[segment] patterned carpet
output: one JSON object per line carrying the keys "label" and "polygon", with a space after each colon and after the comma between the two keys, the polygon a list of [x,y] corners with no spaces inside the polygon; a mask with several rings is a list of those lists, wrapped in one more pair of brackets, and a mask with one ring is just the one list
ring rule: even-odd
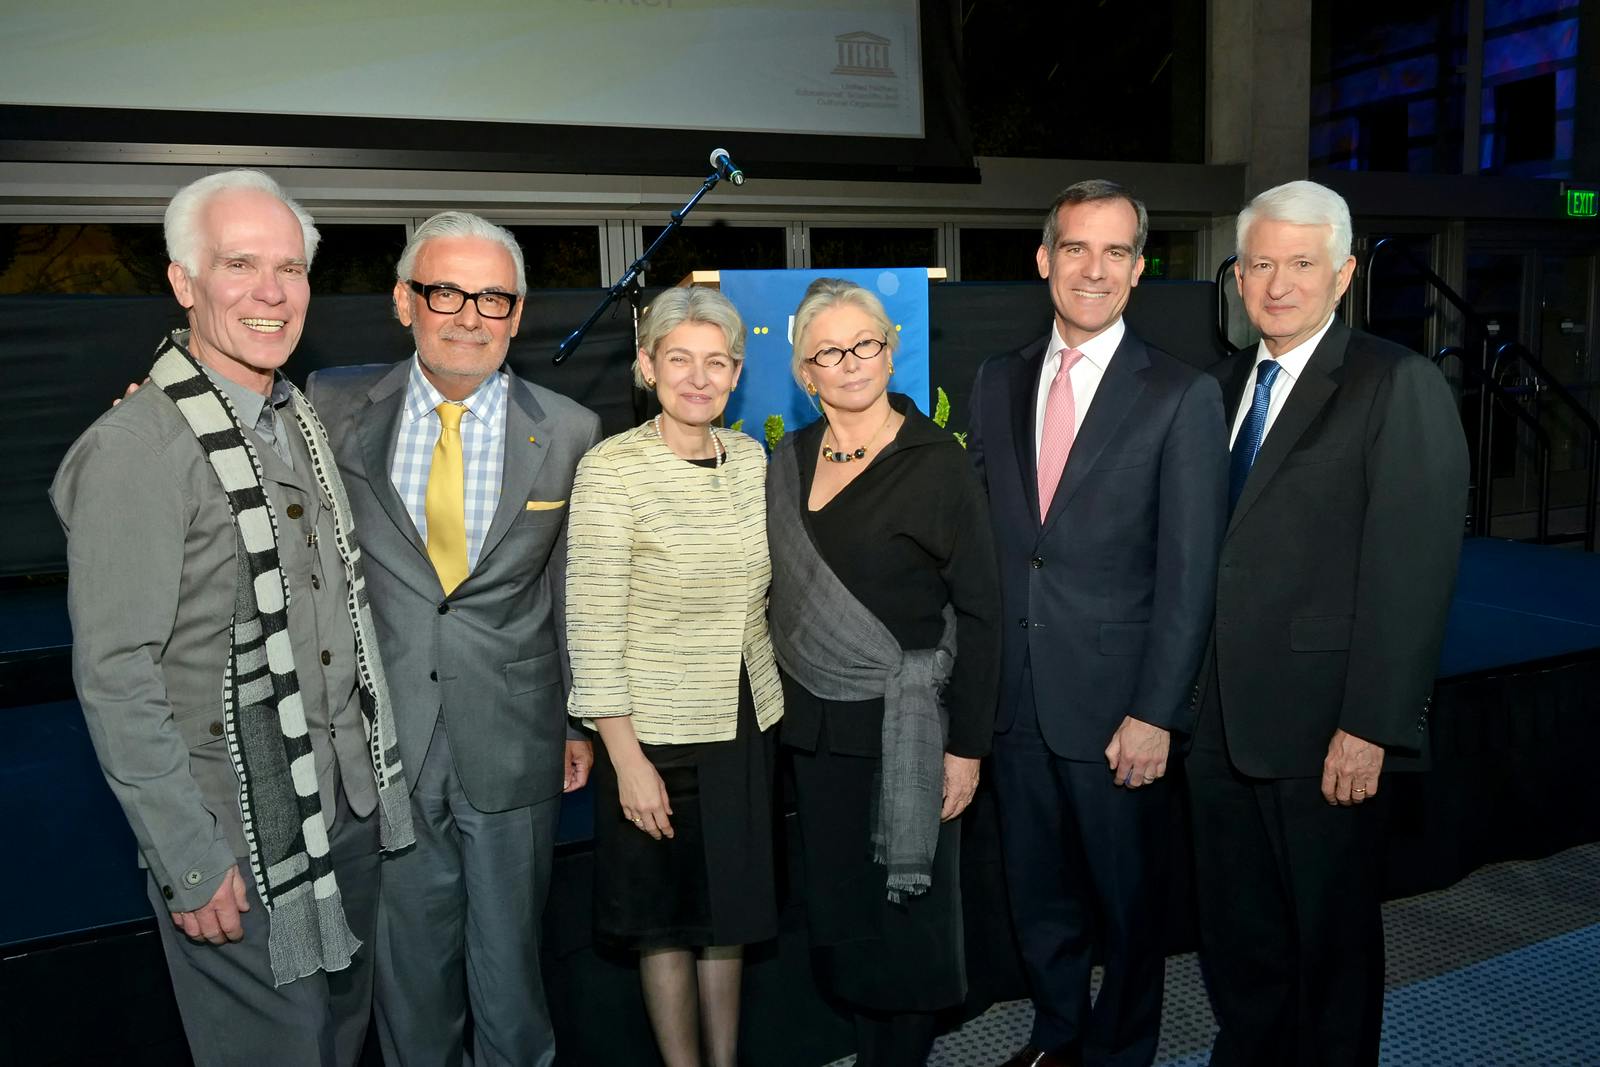
{"label": "patterned carpet", "polygon": [[[1487,866],[1448,890],[1391,902],[1385,906],[1388,972],[1382,1062],[1387,1067],[1480,1067],[1533,1064],[1590,1067],[1600,1066],[1600,844],[1589,844],[1540,860]],[[1194,954],[1168,959],[1163,1024],[1157,1063],[1163,1067],[1204,1067],[1215,1027]],[[1003,1002],[937,1042],[928,1067],[992,1067],[1025,1042],[1033,1013],[1027,1001]],[[851,1056],[826,1067],[844,1067],[854,1062]]]}

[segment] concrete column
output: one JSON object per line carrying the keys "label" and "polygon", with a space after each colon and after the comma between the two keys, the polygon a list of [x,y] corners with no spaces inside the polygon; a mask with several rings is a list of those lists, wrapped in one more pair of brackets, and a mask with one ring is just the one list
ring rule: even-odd
{"label": "concrete column", "polygon": [[1312,33],[1312,0],[1210,0],[1208,8],[1209,49],[1207,163],[1246,163],[1246,192],[1249,196],[1283,182],[1307,176],[1309,154],[1310,68]]}
{"label": "concrete column", "polygon": [[1592,182],[1600,180],[1600,4],[1586,3],[1579,6],[1579,53],[1577,69],[1576,106],[1573,174],[1576,179]]}
{"label": "concrete column", "polygon": [[[1312,0],[1209,0],[1207,14],[1208,43],[1206,164],[1245,164],[1245,200],[1274,185],[1308,176],[1309,149]],[[1212,218],[1208,243],[1213,254],[1207,275],[1234,250],[1234,213]],[[1235,345],[1254,339],[1236,299],[1229,332]],[[1223,285],[1231,297],[1234,287],[1230,278]]]}

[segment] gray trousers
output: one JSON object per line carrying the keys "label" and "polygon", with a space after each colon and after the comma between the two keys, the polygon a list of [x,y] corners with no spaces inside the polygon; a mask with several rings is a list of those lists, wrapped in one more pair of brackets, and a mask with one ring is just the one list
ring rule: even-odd
{"label": "gray trousers", "polygon": [[274,988],[267,943],[268,919],[245,860],[238,861],[248,892],[250,910],[242,914],[243,939],[218,946],[192,942],[171,921],[170,912],[152,875],[146,882],[189,1046],[196,1066],[288,1064],[350,1067],[359,1060],[371,1016],[379,878],[377,814],[357,819],[344,804],[341,790],[335,822],[330,834],[331,857],[348,923],[361,944],[348,968],[337,972],[320,972]]}
{"label": "gray trousers", "polygon": [[[377,963],[377,1018],[381,1044],[388,1067],[453,1067],[462,1063],[547,1067],[554,1062],[554,1035],[546,1005],[540,963],[541,919],[548,891],[560,797],[529,806],[491,814],[475,809],[466,798],[454,766],[441,717],[421,767],[415,771],[411,800],[416,842],[413,847],[383,858]],[[469,1003],[475,1031],[472,1055],[465,1055],[464,1031]]]}

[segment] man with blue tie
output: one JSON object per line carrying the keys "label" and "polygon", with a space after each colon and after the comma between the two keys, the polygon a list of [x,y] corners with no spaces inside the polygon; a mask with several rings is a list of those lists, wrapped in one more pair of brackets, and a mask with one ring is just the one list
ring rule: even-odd
{"label": "man with blue tie", "polygon": [[[1080,1063],[1137,1067],[1153,1062],[1160,1024],[1172,793],[1166,778],[1170,755],[1192,725],[1192,686],[1210,623],[1217,548],[1225,516],[1226,448],[1216,380],[1134,336],[1121,316],[1142,271],[1148,223],[1144,206],[1114,182],[1090,180],[1068,187],[1050,207],[1036,261],[1056,312],[1050,337],[983,364],[973,387],[970,451],[989,493],[1006,623],[993,759],[1008,891],[1036,1015],[1029,1040],[1006,1067],[1045,1067]],[[1088,988],[1096,941],[1104,947],[1105,974],[1092,1007]]]}
{"label": "man with blue tie", "polygon": [[1203,964],[1219,1025],[1212,1065],[1352,1065],[1377,1063],[1384,977],[1380,900],[1384,844],[1380,776],[1422,746],[1466,509],[1467,451],[1454,397],[1431,362],[1388,342],[1346,328],[1335,312],[1355,270],[1349,209],[1336,192],[1299,180],[1259,194],[1238,217],[1236,283],[1262,342],[1218,365],[1231,431],[1230,515],[1221,553],[1213,634],[1199,679],[1200,710],[1188,767]]}

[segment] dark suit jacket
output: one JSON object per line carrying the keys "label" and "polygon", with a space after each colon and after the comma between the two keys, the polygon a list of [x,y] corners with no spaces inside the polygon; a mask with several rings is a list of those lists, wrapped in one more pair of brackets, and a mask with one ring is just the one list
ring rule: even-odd
{"label": "dark suit jacket", "polygon": [[[1468,453],[1455,401],[1447,382],[1428,360],[1384,340],[1351,330],[1337,319],[1318,346],[1262,445],[1227,528],[1221,556],[1214,637],[1202,676],[1210,700],[1216,694],[1233,765],[1248,776],[1271,778],[1320,776],[1329,741],[1337,728],[1390,749],[1420,750],[1460,548],[1466,505]],[[1213,368],[1223,387],[1230,424],[1253,378],[1254,348]]]}
{"label": "dark suit jacket", "polygon": [[580,404],[509,374],[501,497],[473,572],[446,598],[421,538],[389,476],[410,367],[410,360],[398,364],[343,367],[313,373],[306,388],[325,424],[354,510],[372,609],[390,685],[401,756],[415,775],[420,769],[439,715],[445,719],[454,766],[470,803],[481,811],[501,811],[538,802],[561,793],[566,737],[563,612],[567,503],[579,457],[599,439],[599,418]]}
{"label": "dark suit jacket", "polygon": [[1180,733],[1192,729],[1192,686],[1210,626],[1217,552],[1226,512],[1227,457],[1220,391],[1208,375],[1141,341],[1129,330],[1113,355],[1081,426],[1047,516],[1039,520],[1035,446],[1035,400],[1048,338],[982,365],[974,383],[970,451],[988,490],[1001,576],[1004,645],[997,731],[1009,730],[1016,708],[1025,657],[1031,665],[1040,729],[1053,752],[1068,759],[1101,761],[1106,746],[1125,714]]}

